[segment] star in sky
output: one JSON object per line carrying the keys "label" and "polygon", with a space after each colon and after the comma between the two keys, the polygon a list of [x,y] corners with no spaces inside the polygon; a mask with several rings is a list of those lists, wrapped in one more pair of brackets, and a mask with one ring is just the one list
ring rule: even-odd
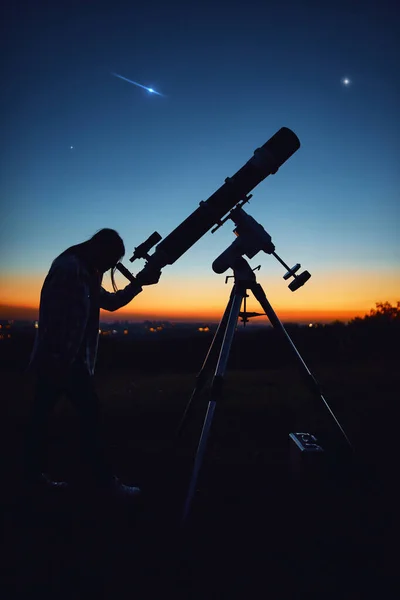
{"label": "star in sky", "polygon": [[341,81],[342,81],[342,84],[346,87],[347,87],[351,84],[351,80],[347,77],[343,77]]}

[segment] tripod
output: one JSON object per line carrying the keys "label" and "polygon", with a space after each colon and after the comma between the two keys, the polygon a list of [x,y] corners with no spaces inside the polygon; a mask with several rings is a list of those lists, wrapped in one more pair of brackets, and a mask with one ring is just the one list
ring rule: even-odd
{"label": "tripod", "polygon": [[223,380],[238,319],[242,302],[247,296],[247,290],[251,291],[264,310],[274,328],[276,328],[285,339],[297,362],[313,395],[322,401],[338,428],[347,445],[351,448],[350,442],[342,427],[322,394],[318,383],[308,368],[286,330],[271,306],[261,285],[257,283],[255,274],[246,260],[241,256],[236,258],[232,267],[234,272],[234,283],[229,300],[202,367],[197,377],[195,386],[178,429],[178,435],[181,434],[195,397],[201,392],[207,380],[212,364],[220,348],[215,371],[211,386],[211,397],[209,401],[197,450],[191,479],[183,511],[182,524],[185,522],[189,513],[197,482],[206,449],[207,442],[217,402],[222,397],[223,385]]}

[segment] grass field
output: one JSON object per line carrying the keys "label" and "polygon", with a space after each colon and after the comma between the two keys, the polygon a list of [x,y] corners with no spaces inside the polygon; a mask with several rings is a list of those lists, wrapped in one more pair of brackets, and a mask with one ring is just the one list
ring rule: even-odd
{"label": "grass field", "polygon": [[[128,368],[98,370],[96,384],[102,402],[104,435],[116,472],[124,482],[140,485],[146,497],[142,508],[112,506],[70,494],[28,502],[18,491],[23,431],[32,391],[32,381],[11,371],[1,371],[2,401],[1,439],[5,488],[3,495],[4,543],[7,558],[3,562],[5,598],[14,597],[117,598],[120,594],[140,598],[178,597],[187,598],[291,598],[314,597],[367,598],[372,591],[390,597],[391,566],[396,460],[395,416],[400,377],[396,359],[310,365],[329,403],[354,445],[356,462],[336,457],[335,429],[321,402],[316,402],[292,367],[226,372],[223,400],[218,405],[190,516],[183,531],[179,524],[208,398],[207,390],[198,400],[180,439],[174,434],[195,383],[196,371],[154,374]],[[73,409],[62,400],[53,416],[49,432],[49,468],[53,477],[71,479],[82,467],[77,441],[78,425]],[[326,442],[327,465],[318,472],[311,469],[298,478],[292,469],[288,434],[292,431],[310,431]]]}

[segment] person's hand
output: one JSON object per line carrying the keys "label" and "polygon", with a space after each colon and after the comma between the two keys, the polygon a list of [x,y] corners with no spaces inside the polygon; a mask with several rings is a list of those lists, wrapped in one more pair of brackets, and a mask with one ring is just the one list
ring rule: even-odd
{"label": "person's hand", "polygon": [[136,278],[140,286],[152,285],[158,283],[161,275],[161,271],[158,271],[150,270],[146,272],[144,269],[144,272],[138,274]]}

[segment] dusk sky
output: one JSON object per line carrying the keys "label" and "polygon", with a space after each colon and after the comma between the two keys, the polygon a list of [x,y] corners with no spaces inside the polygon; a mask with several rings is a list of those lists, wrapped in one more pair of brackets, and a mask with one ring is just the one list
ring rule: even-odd
{"label": "dusk sky", "polygon": [[[319,1],[175,2],[23,2],[7,0],[1,14],[3,65],[1,104],[0,318],[36,317],[42,283],[53,259],[70,245],[86,240],[103,226],[117,229],[126,244],[125,266],[137,274],[144,262],[129,263],[133,248],[157,230],[164,238],[232,175],[282,126],[291,128],[299,138],[302,146],[279,170],[254,189],[252,201],[244,208],[270,233],[278,254],[291,265],[298,262],[313,275],[308,283],[293,294],[282,277],[285,271],[272,256],[260,253],[249,264],[262,267],[256,274],[279,317],[290,320],[346,319],[367,313],[378,301],[400,301],[400,173],[399,169],[400,107],[400,28],[394,0],[328,3]],[[124,309],[108,315],[113,319],[218,319],[225,307],[232,285],[225,285],[225,275],[215,275],[212,262],[234,239],[230,220],[216,234],[207,233],[173,265],[165,268],[158,285],[148,287]],[[114,76],[113,72],[157,91],[157,95]],[[249,299],[248,310],[260,309],[254,300]],[[122,288],[128,281],[118,274],[117,283]],[[104,286],[111,290],[108,274],[104,276]]]}

